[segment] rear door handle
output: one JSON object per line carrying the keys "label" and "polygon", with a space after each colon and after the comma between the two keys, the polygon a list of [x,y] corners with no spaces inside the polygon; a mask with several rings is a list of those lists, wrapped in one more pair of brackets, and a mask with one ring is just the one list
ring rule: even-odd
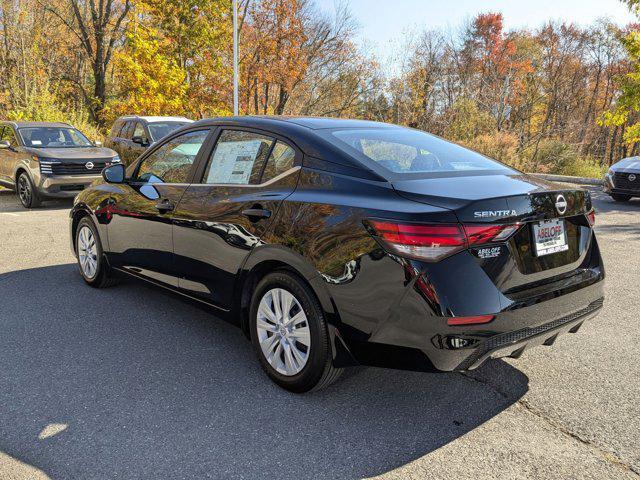
{"label": "rear door handle", "polygon": [[171,201],[167,199],[164,199],[157,203],[155,207],[161,213],[165,213],[174,210],[175,206]]}
{"label": "rear door handle", "polygon": [[271,215],[271,211],[266,209],[260,208],[252,208],[248,209],[242,210],[242,214],[248,217],[253,220],[254,219],[269,218]]}

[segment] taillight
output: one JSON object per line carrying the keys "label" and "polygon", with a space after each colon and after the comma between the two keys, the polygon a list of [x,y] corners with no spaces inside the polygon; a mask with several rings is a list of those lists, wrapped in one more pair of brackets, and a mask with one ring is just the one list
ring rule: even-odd
{"label": "taillight", "polygon": [[466,248],[466,238],[460,225],[454,224],[429,225],[409,224],[401,224],[384,221],[370,221],[377,235],[394,252],[404,256],[424,259],[430,261],[436,261],[460,250]]}
{"label": "taillight", "polygon": [[596,217],[595,210],[593,210],[586,214],[588,222],[592,228],[595,225],[596,221]]}
{"label": "taillight", "polygon": [[483,244],[503,242],[519,229],[520,224],[502,225],[483,225],[471,224],[467,225],[453,224],[409,224],[378,220],[370,220],[370,224],[377,235],[391,251],[400,255],[434,262],[451,255],[466,248]]}

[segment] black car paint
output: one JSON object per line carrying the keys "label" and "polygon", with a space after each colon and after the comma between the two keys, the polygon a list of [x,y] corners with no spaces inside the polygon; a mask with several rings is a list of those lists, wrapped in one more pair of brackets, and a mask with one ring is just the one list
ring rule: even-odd
{"label": "black car paint", "polygon": [[[566,324],[573,330],[599,309],[604,275],[596,239],[584,215],[592,209],[589,194],[580,190],[566,190],[522,174],[428,178],[403,181],[386,181],[377,170],[363,166],[315,133],[314,128],[332,127],[338,120],[286,120],[252,117],[200,121],[174,132],[173,137],[190,130],[211,128],[211,135],[199,155],[187,185],[100,184],[79,195],[71,212],[72,231],[81,215],[90,214],[97,224],[109,264],[213,306],[246,330],[246,313],[254,274],[280,266],[291,269],[305,279],[316,294],[329,321],[335,365],[365,364],[427,371],[469,368],[464,362],[495,336],[517,330],[545,331],[543,326],[587,309],[585,315]],[[465,250],[435,263],[406,259],[386,252],[366,227],[366,219],[376,218],[416,222],[499,222],[505,219],[477,219],[473,213],[482,210],[516,210],[510,222],[556,218],[555,197],[561,193],[567,198],[567,232],[574,249],[545,257],[532,256],[528,224],[500,248],[494,258],[480,258],[476,249]],[[298,152],[295,168],[274,180],[258,186],[200,185],[205,163],[221,126],[259,131],[283,139]],[[461,328],[446,325],[447,317],[496,314],[492,323]],[[242,213],[249,209],[269,210],[269,218],[250,218]],[[453,349],[446,343],[451,336],[468,340],[466,348]],[[176,204],[173,211],[159,212],[155,206],[163,198]]]}

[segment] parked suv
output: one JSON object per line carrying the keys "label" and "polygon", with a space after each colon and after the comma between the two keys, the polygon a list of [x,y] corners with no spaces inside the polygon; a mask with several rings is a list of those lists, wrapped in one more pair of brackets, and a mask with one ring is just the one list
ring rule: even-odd
{"label": "parked suv", "polygon": [[156,116],[125,116],[117,119],[113,124],[110,134],[105,143],[106,146],[118,152],[124,164],[129,165],[152,144],[168,134],[192,121],[184,117]]}
{"label": "parked suv", "polygon": [[110,149],[101,147],[100,142],[92,142],[83,134],[71,125],[64,123],[36,122],[0,122],[0,185],[16,190],[20,201],[25,208],[39,207],[40,202],[48,198],[59,198],[72,197],[99,178],[101,171],[104,167],[121,161],[117,153]]}

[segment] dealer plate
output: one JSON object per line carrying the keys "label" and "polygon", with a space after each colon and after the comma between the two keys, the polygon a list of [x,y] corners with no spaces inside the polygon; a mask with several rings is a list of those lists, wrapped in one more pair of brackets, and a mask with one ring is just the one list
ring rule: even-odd
{"label": "dealer plate", "polygon": [[564,220],[560,219],[553,219],[532,224],[534,238],[535,252],[536,256],[542,256],[554,253],[565,251],[569,249],[566,236],[566,232]]}

